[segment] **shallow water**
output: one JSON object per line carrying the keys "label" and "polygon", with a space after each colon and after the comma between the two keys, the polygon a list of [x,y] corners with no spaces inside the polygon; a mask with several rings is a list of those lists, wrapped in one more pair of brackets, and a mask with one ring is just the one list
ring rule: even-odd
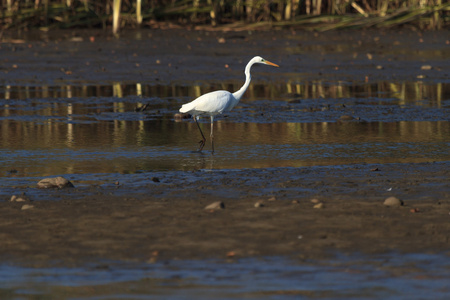
{"label": "shallow water", "polygon": [[41,268],[37,269],[4,265],[0,266],[0,298],[5,299],[53,298],[64,299],[159,299],[163,298],[180,299],[299,299],[307,298],[324,299],[446,299],[450,291],[448,284],[450,267],[448,257],[443,254],[430,255],[424,254],[392,254],[373,256],[369,263],[364,256],[356,254],[349,256],[342,255],[333,259],[317,261],[299,261],[294,259],[275,257],[221,261],[214,260],[194,261],[173,261],[142,264],[105,261],[99,264],[80,268]]}
{"label": "shallow water", "polygon": [[[163,86],[127,85],[5,86],[0,87],[0,158],[1,196],[6,199],[19,190],[33,195],[33,200],[59,198],[56,191],[37,191],[33,186],[44,176],[64,175],[77,184],[78,189],[70,194],[75,197],[88,194],[89,185],[114,185],[115,181],[139,187],[148,185],[149,175],[169,178],[172,184],[182,183],[188,191],[190,181],[201,180],[185,170],[226,170],[232,172],[244,169],[323,166],[324,176],[342,177],[338,166],[354,164],[373,164],[373,167],[355,168],[354,172],[365,172],[378,164],[395,163],[444,162],[450,160],[450,84],[416,82],[396,83],[384,82],[361,84],[349,82],[318,82],[300,83],[293,80],[287,83],[252,84],[241,103],[231,112],[215,118],[215,153],[211,155],[209,139],[202,153],[195,152],[200,135],[193,120],[175,120],[174,115],[182,104],[206,92],[217,89],[237,90],[240,84],[232,82],[222,85]],[[300,261],[284,258],[242,259],[230,262],[205,260],[158,262],[151,264],[139,264],[124,262],[109,262],[78,268],[28,268],[6,265],[0,266],[0,299],[51,298],[120,299],[239,299],[243,298],[258,299],[340,298],[351,299],[445,299],[448,294],[448,255],[398,254],[367,257],[353,254],[322,261]],[[311,185],[290,187],[288,182],[281,190],[286,195],[302,194],[311,195],[317,192],[317,185],[311,177]],[[239,184],[225,188],[221,187],[228,176],[216,174],[213,184],[221,195],[240,196]],[[259,177],[252,173],[244,175],[246,184],[256,184]],[[381,195],[391,188],[383,182],[375,185]],[[209,137],[209,124],[207,118],[201,122],[205,135]],[[269,193],[274,188],[269,184],[258,193]],[[342,188],[337,183],[322,195]],[[420,189],[429,189],[427,182]],[[267,176],[278,176],[267,171]],[[291,174],[292,169],[282,169]]]}
{"label": "shallow water", "polygon": [[[151,86],[114,84],[110,86],[0,86],[1,123],[0,176],[10,177],[44,176],[61,174],[124,173],[158,170],[222,169],[276,167],[291,167],[361,163],[427,162],[449,160],[450,139],[450,84],[398,83],[380,82],[376,84],[328,83],[252,85],[244,100],[233,111],[217,117],[214,125],[216,152],[211,156],[209,139],[203,153],[195,152],[200,135],[193,120],[174,120],[174,115],[182,104],[205,92],[219,88],[238,89],[237,85],[231,83],[221,86]],[[204,118],[202,127],[208,138],[210,128],[208,118]]]}

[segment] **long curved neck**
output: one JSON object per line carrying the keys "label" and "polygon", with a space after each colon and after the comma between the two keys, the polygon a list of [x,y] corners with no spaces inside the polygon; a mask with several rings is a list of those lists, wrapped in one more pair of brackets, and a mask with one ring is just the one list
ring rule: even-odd
{"label": "long curved neck", "polygon": [[234,93],[233,94],[237,101],[239,101],[247,89],[250,83],[251,79],[250,69],[254,63],[252,59],[247,65],[245,69],[245,73],[246,79],[244,84],[239,90]]}

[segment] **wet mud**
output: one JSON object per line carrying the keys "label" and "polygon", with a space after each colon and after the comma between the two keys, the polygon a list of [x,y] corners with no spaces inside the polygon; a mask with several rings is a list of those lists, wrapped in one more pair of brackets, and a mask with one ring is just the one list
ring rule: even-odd
{"label": "wet mud", "polygon": [[[152,259],[195,259],[276,255],[293,255],[300,258],[330,257],[335,251],[372,253],[401,252],[444,252],[448,250],[449,236],[450,188],[448,184],[449,172],[446,163],[415,164],[357,165],[337,167],[283,168],[246,170],[173,172],[133,175],[134,182],[113,183],[69,189],[41,191],[41,199],[32,203],[34,209],[22,211],[23,203],[2,202],[2,246],[0,256],[28,264],[44,266],[48,263],[76,265],[84,261],[94,262],[100,258],[115,260],[148,261]],[[393,195],[401,199],[405,205],[397,207],[383,206],[384,199]],[[215,201],[223,201],[226,208],[218,210],[204,210],[206,206]],[[314,208],[313,198],[324,204],[323,208]],[[254,207],[257,202],[263,203],[263,207]]]}
{"label": "wet mud", "polygon": [[253,56],[258,55],[277,62],[281,68],[270,68],[258,66],[252,70],[259,75],[253,77],[253,82],[266,82],[295,80],[301,82],[314,80],[348,82],[376,82],[380,80],[399,81],[449,82],[449,64],[448,31],[420,32],[405,29],[394,31],[363,30],[314,33],[290,30],[227,32],[176,30],[147,30],[122,32],[119,39],[108,35],[103,31],[68,31],[4,33],[1,47],[2,57],[2,84],[42,84],[93,83],[97,84],[116,82],[122,83],[163,84],[221,83],[228,81],[243,84],[243,67]]}

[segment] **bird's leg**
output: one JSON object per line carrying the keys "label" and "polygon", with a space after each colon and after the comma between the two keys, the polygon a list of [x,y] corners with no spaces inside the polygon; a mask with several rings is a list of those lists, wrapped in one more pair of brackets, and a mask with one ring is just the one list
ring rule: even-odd
{"label": "bird's leg", "polygon": [[210,137],[211,139],[212,153],[214,153],[214,143],[213,128],[213,121],[214,117],[212,115],[211,118],[211,130]]}
{"label": "bird's leg", "polygon": [[203,133],[198,122],[197,116],[194,116],[194,119],[196,123],[198,128],[200,131],[202,138],[202,139],[203,140],[199,141],[200,147],[199,145],[199,150],[197,151],[201,152],[206,142],[206,138],[205,138]]}

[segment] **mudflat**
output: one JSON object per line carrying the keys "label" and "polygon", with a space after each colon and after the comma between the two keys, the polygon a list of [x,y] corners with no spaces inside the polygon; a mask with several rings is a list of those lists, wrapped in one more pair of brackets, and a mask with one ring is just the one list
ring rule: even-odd
{"label": "mudflat", "polygon": [[[281,167],[248,169],[171,171],[129,175],[129,181],[103,185],[80,185],[74,181],[75,188],[39,190],[33,186],[16,188],[14,194],[19,195],[25,191],[30,201],[11,203],[9,194],[0,201],[1,216],[0,221],[0,259],[35,266],[59,264],[69,266],[104,259],[127,261],[151,261],[162,259],[213,258],[232,258],[273,255],[291,255],[301,258],[318,258],[330,256],[337,251],[371,253],[392,252],[447,252],[450,245],[450,163],[444,158],[436,162],[375,164],[351,164],[336,166]],[[315,34],[290,31],[264,32],[231,32],[168,30],[144,30],[137,32],[123,33],[119,39],[94,31],[48,33],[42,33],[22,39],[11,35],[1,46],[3,67],[1,80],[6,84],[77,84],[103,82],[141,82],[149,84],[179,82],[188,83],[194,80],[242,80],[242,65],[248,61],[248,53],[265,57],[305,79],[365,81],[376,80],[420,80],[440,82],[449,78],[449,61],[442,49],[448,48],[448,32],[422,33],[413,31],[397,32],[382,32],[370,31]],[[258,77],[263,81],[275,75],[278,81],[293,75],[277,70],[270,70],[270,75]],[[383,201],[392,195],[403,201],[402,206],[385,206]],[[224,209],[204,209],[208,204],[223,201]],[[223,67],[224,72],[214,72],[215,66],[229,61],[237,63]],[[336,49],[335,42],[347,41],[348,49]],[[139,178],[139,183],[132,184],[134,176]],[[432,68],[424,70],[421,66],[430,64]],[[33,208],[22,209],[25,204]]]}
{"label": "mudflat", "polygon": [[[346,253],[427,252],[438,253],[448,251],[450,226],[449,173],[448,163],[424,163],[420,164],[355,165],[340,168],[324,167],[257,169],[253,170],[170,172],[158,177],[159,183],[148,177],[148,184],[137,186],[116,185],[109,187],[85,187],[46,191],[48,199],[29,202],[34,208],[22,210],[24,203],[4,201],[0,203],[2,214],[0,222],[2,244],[0,256],[5,260],[40,266],[51,264],[75,265],[102,259],[145,261],[160,259],[195,259],[280,255],[292,255],[302,258],[316,258],[327,257],[337,251]],[[403,201],[403,206],[386,206],[383,201],[392,195]],[[205,209],[209,204],[221,200],[225,208]]]}

